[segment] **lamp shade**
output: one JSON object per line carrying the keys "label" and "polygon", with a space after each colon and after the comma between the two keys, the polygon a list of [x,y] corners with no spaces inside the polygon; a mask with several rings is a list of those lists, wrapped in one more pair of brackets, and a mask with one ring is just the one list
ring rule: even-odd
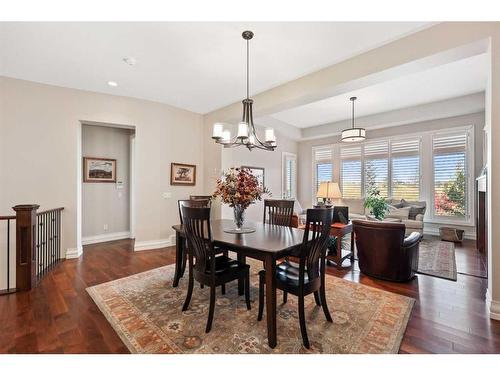
{"label": "lamp shade", "polygon": [[316,196],[318,198],[335,199],[342,198],[342,195],[340,191],[338,183],[332,182],[321,182]]}
{"label": "lamp shade", "polygon": [[366,138],[366,132],[364,128],[350,128],[342,131],[341,141],[344,142],[360,142],[365,140]]}

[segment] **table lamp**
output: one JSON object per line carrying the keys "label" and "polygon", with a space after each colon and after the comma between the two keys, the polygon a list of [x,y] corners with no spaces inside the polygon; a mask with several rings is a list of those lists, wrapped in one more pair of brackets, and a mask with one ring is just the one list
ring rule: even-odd
{"label": "table lamp", "polygon": [[342,198],[342,195],[340,191],[338,183],[330,182],[321,182],[316,196],[318,198],[322,198],[327,207],[332,205],[331,204],[331,199],[337,199]]}

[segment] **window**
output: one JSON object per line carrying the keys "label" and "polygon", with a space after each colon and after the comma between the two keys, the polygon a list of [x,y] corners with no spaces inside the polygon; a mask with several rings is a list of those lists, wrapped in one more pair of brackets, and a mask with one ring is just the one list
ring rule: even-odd
{"label": "window", "polygon": [[314,198],[321,182],[325,182],[332,181],[333,177],[332,149],[331,146],[327,146],[323,147],[313,148],[314,172],[314,184],[315,188],[313,192]]}
{"label": "window", "polygon": [[389,178],[388,172],[389,172],[389,141],[379,141],[377,142],[372,142],[364,144],[365,168],[364,167],[365,193],[367,193],[371,190],[374,189],[379,191],[382,197],[389,197],[389,188],[388,184]]}
{"label": "window", "polygon": [[445,217],[455,219],[465,219],[469,216],[468,203],[468,185],[467,154],[468,132],[462,132],[450,134],[439,134],[434,136],[432,141],[434,178],[433,183],[434,213],[435,216]]}
{"label": "window", "polygon": [[282,198],[287,199],[296,198],[297,196],[296,191],[297,193],[297,158],[295,154],[291,153],[283,152],[282,155]]}
{"label": "window", "polygon": [[410,201],[418,201],[420,198],[420,138],[415,139],[397,140],[391,141],[391,187],[393,199],[404,199]]}
{"label": "window", "polygon": [[361,158],[361,146],[355,147],[343,147],[341,150],[341,189],[343,198],[361,198],[362,194],[362,175],[361,171],[362,167]]}

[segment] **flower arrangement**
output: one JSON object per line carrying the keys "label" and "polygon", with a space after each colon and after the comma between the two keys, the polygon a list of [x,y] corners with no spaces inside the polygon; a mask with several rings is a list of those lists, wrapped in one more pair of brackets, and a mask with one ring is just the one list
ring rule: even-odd
{"label": "flower arrangement", "polygon": [[233,208],[234,212],[236,226],[239,230],[243,223],[245,210],[249,205],[261,200],[264,194],[270,195],[269,190],[260,184],[257,178],[247,168],[230,168],[228,171],[224,172],[223,176],[216,181],[216,189],[212,197],[215,198],[220,197],[222,202]]}
{"label": "flower arrangement", "polygon": [[216,189],[213,195],[213,198],[220,197],[223,203],[228,204],[231,208],[238,205],[245,209],[251,204],[261,200],[264,194],[270,194],[268,189],[262,186],[254,175],[247,168],[230,168],[222,177],[217,180],[216,185]]}

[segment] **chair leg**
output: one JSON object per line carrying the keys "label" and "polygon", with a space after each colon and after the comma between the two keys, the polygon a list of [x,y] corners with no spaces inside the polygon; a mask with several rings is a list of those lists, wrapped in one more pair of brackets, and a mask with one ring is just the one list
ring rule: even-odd
{"label": "chair leg", "polygon": [[250,283],[249,272],[247,269],[245,280],[245,298],[247,309],[247,310],[251,310],[250,297]]}
{"label": "chair leg", "polygon": [[324,280],[322,280],[322,283],[320,288],[321,302],[322,307],[326,318],[328,322],[333,322],[333,321],[328,309],[326,297]]}
{"label": "chair leg", "polygon": [[262,319],[264,307],[264,287],[265,275],[263,272],[259,272],[259,298],[258,317],[257,321],[261,321]]}
{"label": "chair leg", "polygon": [[226,294],[226,291],[225,284],[222,284],[221,287],[221,294],[224,295]]}
{"label": "chair leg", "polygon": [[314,296],[315,302],[317,306],[321,306],[321,302],[319,293],[317,290],[315,293],[314,291]]}
{"label": "chair leg", "polygon": [[189,272],[188,289],[186,297],[184,304],[182,308],[182,311],[186,311],[189,307],[190,302],[192,295],[194,284],[193,268],[192,263],[192,256],[190,256],[189,259]]}
{"label": "chair leg", "polygon": [[283,304],[286,304],[287,302],[287,300],[288,292],[284,291],[283,292]]}
{"label": "chair leg", "polygon": [[211,286],[210,289],[210,300],[209,313],[206,328],[206,333],[209,333],[211,329],[214,313],[215,306],[216,290],[215,286]]}
{"label": "chair leg", "polygon": [[299,303],[298,308],[299,306],[299,320],[302,337],[304,346],[308,349],[310,348],[309,342],[307,334],[305,318],[304,303],[304,295],[302,294],[303,295],[299,295],[298,299]]}

